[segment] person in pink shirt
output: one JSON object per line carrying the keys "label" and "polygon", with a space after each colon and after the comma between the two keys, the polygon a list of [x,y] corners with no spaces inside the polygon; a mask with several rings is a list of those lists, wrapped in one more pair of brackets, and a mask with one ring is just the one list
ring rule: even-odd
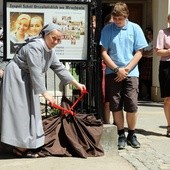
{"label": "person in pink shirt", "polygon": [[[160,58],[159,73],[159,77],[160,87],[161,97],[163,98],[164,104],[164,111],[167,122],[167,136],[170,137],[170,27],[167,28],[159,30],[157,37],[156,46],[156,53]],[[170,25],[170,13],[168,16],[168,22]]]}

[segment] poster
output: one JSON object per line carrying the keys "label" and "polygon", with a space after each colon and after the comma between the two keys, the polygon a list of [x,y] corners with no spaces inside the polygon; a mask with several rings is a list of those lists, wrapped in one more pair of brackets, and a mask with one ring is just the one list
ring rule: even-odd
{"label": "poster", "polygon": [[7,17],[6,24],[6,49],[7,59],[12,59],[15,53],[19,46],[23,44],[25,39],[29,37],[38,35],[43,26],[51,22],[55,23],[61,26],[64,36],[63,41],[55,47],[57,55],[60,60],[69,61],[76,60],[87,60],[88,38],[88,4],[66,4],[44,3],[8,2],[6,2],[6,19]]}

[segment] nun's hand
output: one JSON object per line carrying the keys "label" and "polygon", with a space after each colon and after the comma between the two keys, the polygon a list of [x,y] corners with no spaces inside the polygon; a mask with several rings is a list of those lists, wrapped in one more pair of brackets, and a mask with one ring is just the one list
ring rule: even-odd
{"label": "nun's hand", "polygon": [[73,85],[78,89],[82,91],[81,92],[84,90],[86,90],[86,86],[85,85],[80,83],[74,79],[73,79],[71,83]]}
{"label": "nun's hand", "polygon": [[77,88],[81,90],[81,92],[84,90],[86,90],[86,86],[84,84],[78,83]]}
{"label": "nun's hand", "polygon": [[49,94],[49,93],[46,92],[42,94],[44,98],[48,101],[52,103],[56,103],[56,101],[54,97]]}

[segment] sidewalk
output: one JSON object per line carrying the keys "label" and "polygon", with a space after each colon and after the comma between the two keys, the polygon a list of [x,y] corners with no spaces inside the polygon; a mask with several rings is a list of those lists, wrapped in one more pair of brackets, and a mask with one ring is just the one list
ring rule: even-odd
{"label": "sidewalk", "polygon": [[166,121],[163,109],[163,104],[161,103],[145,102],[139,102],[139,116],[137,126],[137,137],[141,144],[141,148],[136,150],[134,149],[129,146],[126,147],[126,150],[123,150],[119,151],[119,155],[126,159],[127,160],[138,170],[170,170],[170,138],[169,138],[165,136],[166,132]]}
{"label": "sidewalk", "polygon": [[118,155],[107,155],[100,157],[93,157],[85,159],[80,158],[76,158],[70,157],[71,158],[63,157],[48,157],[44,158],[28,159],[6,159],[0,160],[0,170],[134,170],[133,166],[127,161],[123,158],[122,158]]}
{"label": "sidewalk", "polygon": [[120,150],[116,152],[108,151],[105,154],[105,156],[99,157],[93,157],[85,159],[80,158],[56,157],[51,157],[32,159],[8,159],[0,159],[0,170],[61,170],[107,170],[166,170],[170,170],[170,138],[165,137],[166,131],[166,122],[164,114],[162,105],[161,103],[145,102],[139,102],[139,118],[138,120],[136,134],[141,144],[141,149],[135,149],[127,146],[125,150]]}

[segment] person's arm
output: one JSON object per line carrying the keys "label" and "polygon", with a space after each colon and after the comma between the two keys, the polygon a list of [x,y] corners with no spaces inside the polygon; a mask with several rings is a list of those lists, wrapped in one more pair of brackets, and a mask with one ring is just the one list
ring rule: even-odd
{"label": "person's arm", "polygon": [[161,31],[160,29],[157,36],[156,45],[156,49],[155,47],[156,55],[160,57],[165,57],[170,56],[170,48],[165,49],[165,44],[168,44],[167,40],[163,37],[165,37],[165,31],[161,29]]}
{"label": "person's arm", "polygon": [[125,68],[126,71],[128,72],[134,68],[138,63],[142,56],[142,51],[144,50],[140,50],[136,51],[136,52],[133,58],[130,62]]}
{"label": "person's arm", "polygon": [[41,94],[41,95],[48,101],[52,103],[56,103],[56,101],[52,95],[50,95],[47,91]]}
{"label": "person's arm", "polygon": [[164,57],[170,56],[170,49],[156,49],[156,52],[157,56]]}
{"label": "person's arm", "polygon": [[116,76],[115,81],[120,82],[118,81],[122,81],[125,77],[126,78],[128,74],[128,71],[124,68],[123,67],[119,68],[114,62],[108,54],[106,49],[102,47],[101,51],[102,57],[102,58],[107,66],[111,69],[114,70],[116,68],[118,68],[118,72],[115,74],[117,74],[117,78]]}
{"label": "person's arm", "polygon": [[118,73],[117,74],[117,78],[116,76],[115,81],[119,82],[123,80],[127,77],[129,72],[137,65],[142,56],[142,50],[140,50],[136,52],[133,58],[127,66],[123,68],[120,68]]}
{"label": "person's arm", "polygon": [[153,49],[149,49],[151,50],[144,50],[143,53],[143,57],[146,57],[154,55],[153,54]]}
{"label": "person's arm", "polygon": [[8,63],[8,61],[3,61],[3,60],[0,56],[0,78],[2,79],[4,74],[4,70],[6,66]]}
{"label": "person's arm", "polygon": [[4,73],[4,70],[2,69],[0,69],[0,78],[2,78]]}
{"label": "person's arm", "polygon": [[143,57],[147,57],[152,55],[153,54],[153,50],[149,50],[151,51],[144,51],[143,53]]}
{"label": "person's arm", "polygon": [[70,72],[65,66],[62,62],[60,62],[58,58],[56,57],[58,56],[55,56],[53,61],[50,67],[59,78],[64,85],[71,84],[77,88],[82,91],[84,89],[86,89],[85,85],[80,83],[76,80],[75,80],[73,76]]}
{"label": "person's arm", "polygon": [[102,58],[105,63],[109,68],[113,70],[113,69],[118,67],[113,61],[109,55],[108,54],[106,49],[102,47],[101,50],[101,52]]}
{"label": "person's arm", "polygon": [[75,86],[77,88],[82,91],[86,89],[86,86],[85,85],[78,82],[74,79],[69,83]]}

